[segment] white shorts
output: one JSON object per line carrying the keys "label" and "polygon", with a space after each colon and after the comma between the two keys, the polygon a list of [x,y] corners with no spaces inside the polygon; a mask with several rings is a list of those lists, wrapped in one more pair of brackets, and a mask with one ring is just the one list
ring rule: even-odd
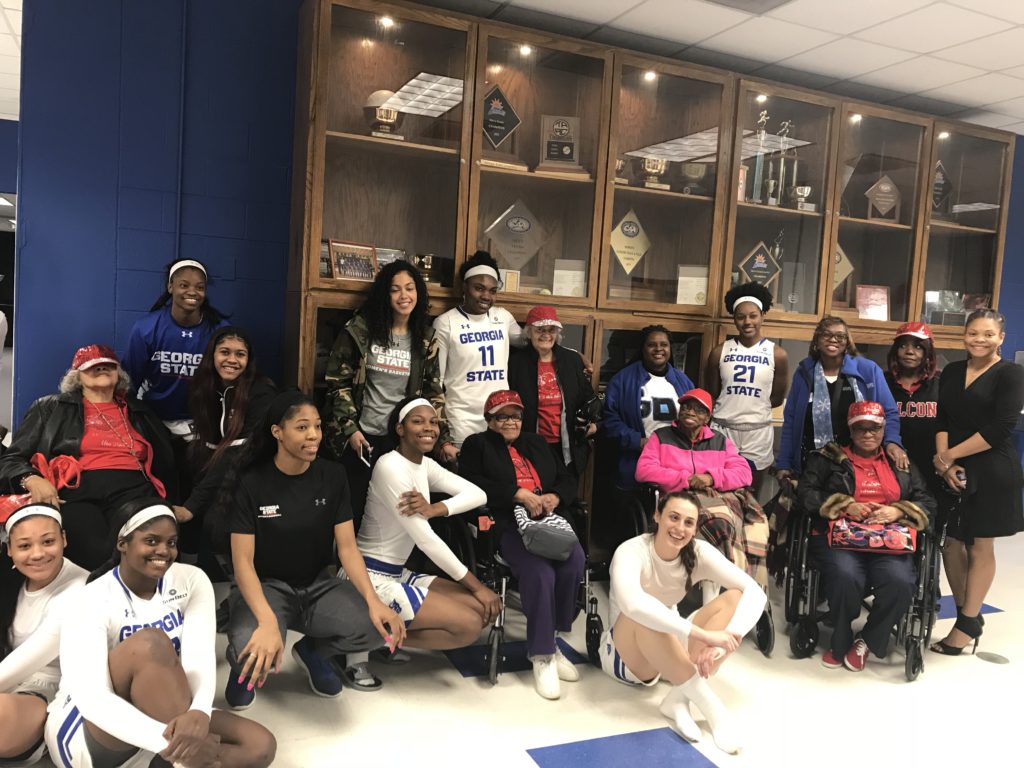
{"label": "white shorts", "polygon": [[23,682],[14,689],[11,693],[33,695],[43,699],[48,705],[55,699],[59,684],[59,678],[41,674],[37,674]]}
{"label": "white shorts", "polygon": [[774,430],[771,424],[749,430],[728,428],[713,421],[712,427],[721,432],[733,442],[742,457],[751,461],[757,470],[763,470],[771,466],[774,461]]}
{"label": "white shorts", "polygon": [[416,573],[403,567],[382,562],[373,558],[364,556],[367,573],[374,588],[381,601],[395,612],[409,626],[425,600],[430,586],[436,576]]}
{"label": "white shorts", "polygon": [[[44,733],[45,742],[52,762],[59,768],[93,768],[93,760],[86,740],[84,718],[69,696],[65,696],[62,701],[54,701],[50,706]],[[140,748],[117,768],[147,768],[156,754]]]}
{"label": "white shorts", "polygon": [[613,641],[613,632],[611,627],[602,634],[599,654],[603,671],[618,681],[628,685],[650,687],[656,685],[660,679],[660,675],[655,676],[651,681],[643,681],[630,670],[621,659]]}

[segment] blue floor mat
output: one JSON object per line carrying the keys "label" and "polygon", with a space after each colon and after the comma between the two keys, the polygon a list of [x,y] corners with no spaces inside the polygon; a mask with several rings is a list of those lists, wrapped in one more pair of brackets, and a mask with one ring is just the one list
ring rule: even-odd
{"label": "blue floor mat", "polygon": [[676,768],[715,768],[716,764],[668,728],[663,728],[623,734],[527,750],[528,754],[540,768],[619,768],[630,765],[649,766],[672,766]]}

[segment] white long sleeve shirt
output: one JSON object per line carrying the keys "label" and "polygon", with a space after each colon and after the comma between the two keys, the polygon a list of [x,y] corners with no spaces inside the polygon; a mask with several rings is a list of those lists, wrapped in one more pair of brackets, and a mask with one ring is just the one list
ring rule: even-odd
{"label": "white long sleeve shirt", "polygon": [[61,569],[53,581],[44,588],[30,592],[23,585],[18,596],[14,619],[11,626],[10,636],[12,651],[0,663],[0,692],[8,692],[32,677],[40,676],[56,681],[60,679],[59,652],[60,629],[65,616],[74,605],[77,593],[84,585],[88,574],[85,570],[65,558]]}
{"label": "white long sleeve shirt", "polygon": [[162,735],[167,725],[148,716],[114,692],[108,669],[108,653],[137,631],[150,627],[164,630],[177,651],[194,697],[190,708],[210,715],[216,686],[216,663],[215,650],[216,628],[214,591],[208,578],[199,568],[174,562],[160,581],[153,597],[147,601],[131,592],[123,582],[116,568],[87,585],[78,593],[76,609],[69,614],[61,631],[60,650],[62,677],[57,701],[69,695],[84,718],[117,739],[155,753],[163,751],[169,744]]}
{"label": "white long sleeve shirt", "polygon": [[452,516],[486,505],[486,494],[479,487],[447,470],[428,457],[424,457],[421,464],[414,464],[395,450],[384,455],[377,461],[372,474],[367,501],[357,540],[358,546],[362,554],[392,565],[403,565],[415,545],[454,580],[459,581],[465,577],[468,569],[430,527],[428,520],[419,515],[406,516],[398,513],[398,504],[402,493],[416,489],[429,501],[431,491],[450,494],[451,498],[442,501]]}
{"label": "white long sleeve shirt", "polygon": [[[677,636],[684,643],[688,641],[693,624],[678,614],[677,606],[686,594],[687,572],[678,557],[667,563],[656,554],[653,534],[643,534],[625,542],[615,551],[610,568],[611,626],[621,613],[647,628]],[[726,631],[743,636],[753,627],[763,612],[766,601],[766,594],[750,576],[730,562],[722,553],[706,542],[698,539],[695,543],[697,553],[696,564],[692,574],[692,584],[706,579],[728,588],[741,590],[743,594]]]}

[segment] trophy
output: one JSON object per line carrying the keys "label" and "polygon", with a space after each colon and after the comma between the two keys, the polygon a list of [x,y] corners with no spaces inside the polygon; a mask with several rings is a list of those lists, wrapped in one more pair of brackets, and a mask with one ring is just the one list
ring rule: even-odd
{"label": "trophy", "polygon": [[625,167],[626,162],[625,158],[617,158],[615,162],[615,170],[614,183],[624,185],[628,185],[628,180],[622,175]]}
{"label": "trophy", "polygon": [[397,134],[405,115],[396,108],[385,105],[395,94],[389,90],[377,90],[368,97],[363,110],[365,116],[371,127],[371,136],[395,140],[404,140],[404,136]]}
{"label": "trophy", "polygon": [[579,162],[579,117],[541,115],[541,157],[536,170],[589,175]]}
{"label": "trophy", "polygon": [[793,120],[782,121],[778,135],[780,151],[778,183],[777,188],[779,200],[784,195],[792,196],[791,188],[795,186],[797,182],[798,162],[796,150],[788,148],[788,140],[789,134],[794,125]]}
{"label": "trophy", "polygon": [[808,212],[816,212],[816,204],[807,202],[807,198],[811,195],[812,187],[808,185],[800,185],[793,187],[793,197],[795,201],[796,210]]}
{"label": "trophy", "polygon": [[766,204],[770,206],[778,206],[780,193],[778,181],[775,175],[775,169],[776,165],[775,161],[770,161],[768,165],[768,177],[764,184],[767,192]]}
{"label": "trophy", "polygon": [[868,200],[868,220],[880,219],[900,221],[901,194],[897,186],[888,175],[884,175],[864,193]]}
{"label": "trophy", "polygon": [[761,197],[763,184],[764,148],[764,142],[766,135],[766,125],[768,121],[768,114],[766,110],[762,110],[757,123],[757,131],[758,147],[755,162],[754,175],[750,201],[754,203],[762,203]]}
{"label": "trophy", "polygon": [[704,183],[709,171],[708,163],[698,163],[690,162],[681,164],[682,187],[680,191],[684,194],[695,195],[707,195],[707,189]]}
{"label": "trophy", "polygon": [[642,162],[642,167],[645,174],[644,187],[651,189],[662,190],[667,191],[671,189],[670,185],[660,180],[668,169],[668,161],[662,158],[645,157]]}

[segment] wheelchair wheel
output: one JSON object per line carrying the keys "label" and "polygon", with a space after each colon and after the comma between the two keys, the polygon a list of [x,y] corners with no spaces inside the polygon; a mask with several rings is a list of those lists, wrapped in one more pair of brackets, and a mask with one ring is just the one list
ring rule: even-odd
{"label": "wheelchair wheel", "polygon": [[775,630],[773,618],[770,606],[766,606],[765,610],[755,626],[755,638],[757,647],[765,657],[770,657],[773,651],[775,642]]}
{"label": "wheelchair wheel", "polygon": [[907,642],[905,668],[905,673],[907,680],[911,682],[915,680],[924,669],[923,656],[920,643],[911,640]]}
{"label": "wheelchair wheel", "polygon": [[501,649],[503,637],[503,628],[496,627],[491,630],[489,637],[488,680],[491,685],[496,685],[500,671]]}
{"label": "wheelchair wheel", "polygon": [[790,648],[794,658],[806,658],[812,655],[816,649],[819,637],[819,629],[817,623],[811,618],[801,620],[791,628],[790,643]]}
{"label": "wheelchair wheel", "polygon": [[599,667],[601,666],[599,650],[604,627],[602,619],[598,612],[597,599],[592,597],[591,599],[586,618],[586,645],[588,657],[592,664]]}

